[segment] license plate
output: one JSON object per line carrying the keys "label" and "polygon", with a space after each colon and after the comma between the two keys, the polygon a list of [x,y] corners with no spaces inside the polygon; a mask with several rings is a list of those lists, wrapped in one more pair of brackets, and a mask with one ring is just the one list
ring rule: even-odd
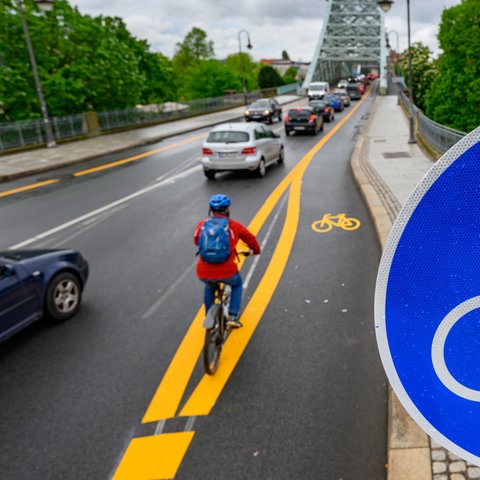
{"label": "license plate", "polygon": [[305,127],[301,126],[298,126],[293,128],[296,130],[305,130]]}
{"label": "license plate", "polygon": [[237,153],[235,152],[217,152],[216,154],[217,158],[235,158],[237,155]]}

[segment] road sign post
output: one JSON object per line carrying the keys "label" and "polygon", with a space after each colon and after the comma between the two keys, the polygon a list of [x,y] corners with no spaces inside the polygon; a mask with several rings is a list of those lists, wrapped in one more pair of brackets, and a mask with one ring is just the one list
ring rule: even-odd
{"label": "road sign post", "polygon": [[396,220],[384,249],[378,273],[375,298],[375,324],[378,347],[389,380],[397,396],[412,418],[435,440],[454,453],[472,463],[480,466],[480,438],[478,426],[480,422],[480,126],[456,144],[432,167],[412,193]]}

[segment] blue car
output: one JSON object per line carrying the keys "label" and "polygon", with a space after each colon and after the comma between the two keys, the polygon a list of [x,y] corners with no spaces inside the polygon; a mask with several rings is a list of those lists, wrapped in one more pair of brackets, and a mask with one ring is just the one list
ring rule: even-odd
{"label": "blue car", "polygon": [[334,94],[328,94],[324,96],[323,101],[326,101],[331,104],[335,111],[336,112],[342,112],[344,109],[344,104],[341,98],[338,96]]}
{"label": "blue car", "polygon": [[53,322],[62,322],[72,317],[79,309],[83,290],[87,281],[89,270],[89,264],[80,253],[71,249],[50,249],[48,250],[16,250],[0,252],[0,342],[5,340],[31,323],[44,317]]}

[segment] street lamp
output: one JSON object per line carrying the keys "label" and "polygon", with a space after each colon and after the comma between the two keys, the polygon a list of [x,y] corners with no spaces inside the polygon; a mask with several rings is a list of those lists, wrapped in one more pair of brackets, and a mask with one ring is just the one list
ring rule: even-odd
{"label": "street lamp", "polygon": [[[408,66],[409,88],[409,127],[410,133],[409,144],[417,143],[414,134],[413,104],[412,65],[411,41],[410,20],[410,0],[407,0],[407,16],[408,38]],[[377,3],[380,8],[385,12],[388,12],[393,4],[393,0],[378,0]]]}
{"label": "street lamp", "polygon": [[398,55],[399,51],[399,35],[397,31],[395,30],[389,30],[388,33],[389,36],[391,32],[396,34],[396,41],[397,47],[396,52]]}
{"label": "street lamp", "polygon": [[241,44],[241,33],[245,33],[247,36],[248,41],[247,46],[249,50],[253,48],[250,41],[250,36],[248,31],[243,29],[241,29],[238,33],[238,39],[239,47],[240,59],[242,71],[243,92],[244,100],[244,104],[247,105],[247,94],[246,87],[245,74],[245,70],[242,53]]}
{"label": "street lamp", "polygon": [[[22,24],[26,41],[35,82],[37,92],[46,133],[47,147],[57,147],[48,115],[47,109],[42,90],[37,68],[34,52],[24,12],[22,0],[17,0],[21,17]],[[42,11],[51,11],[53,7],[53,0],[35,0],[36,3]]]}

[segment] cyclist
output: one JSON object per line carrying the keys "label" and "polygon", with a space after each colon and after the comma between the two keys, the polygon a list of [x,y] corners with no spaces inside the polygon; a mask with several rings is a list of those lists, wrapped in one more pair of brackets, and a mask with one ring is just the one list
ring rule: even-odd
{"label": "cyclist", "polygon": [[[230,237],[230,254],[227,260],[222,263],[206,263],[198,254],[198,259],[196,272],[199,279],[205,283],[204,296],[205,309],[206,313],[214,302],[215,284],[221,281],[231,286],[231,296],[227,326],[234,328],[239,328],[243,326],[238,317],[240,309],[243,290],[243,281],[235,261],[236,254],[235,247],[240,239],[246,243],[250,250],[250,254],[256,255],[260,253],[260,246],[255,236],[244,226],[236,220],[229,219],[228,225]],[[222,216],[228,218],[230,217],[230,208],[231,202],[228,196],[221,194],[217,194],[212,196],[209,202],[209,217]],[[200,221],[195,230],[194,235],[194,242],[197,246],[198,244],[202,226],[206,219]]]}

